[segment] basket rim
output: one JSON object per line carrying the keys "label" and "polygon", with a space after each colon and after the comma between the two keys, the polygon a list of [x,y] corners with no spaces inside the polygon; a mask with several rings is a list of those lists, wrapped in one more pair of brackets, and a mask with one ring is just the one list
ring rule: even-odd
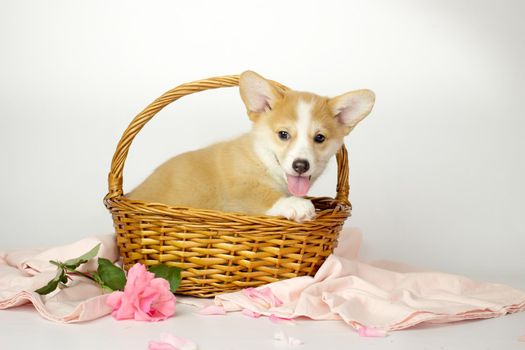
{"label": "basket rim", "polygon": [[240,212],[228,212],[210,209],[203,209],[184,206],[172,206],[162,203],[148,202],[129,198],[124,195],[116,196],[111,196],[107,195],[104,199],[104,203],[107,209],[111,211],[116,208],[119,207],[129,212],[155,214],[166,217],[182,218],[182,213],[186,218],[200,216],[199,213],[203,216],[221,218],[217,221],[240,222],[251,222],[255,224],[259,224],[263,221],[271,225],[294,227],[314,226],[324,219],[321,218],[328,214],[334,214],[334,212],[339,212],[347,217],[351,216],[351,204],[329,197],[306,197],[313,201],[326,201],[332,203],[332,207],[316,211],[316,215],[314,219],[300,223],[279,216],[259,215],[252,215]]}

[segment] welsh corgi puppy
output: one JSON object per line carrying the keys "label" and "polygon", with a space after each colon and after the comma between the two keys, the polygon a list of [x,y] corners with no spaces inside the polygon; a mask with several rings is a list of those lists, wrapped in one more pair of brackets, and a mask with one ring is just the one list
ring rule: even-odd
{"label": "welsh corgi puppy", "polygon": [[345,136],[370,113],[375,101],[375,94],[369,90],[359,90],[348,92],[334,98],[321,97],[312,93],[281,89],[275,84],[252,71],[241,73],[239,84],[241,97],[246,107],[248,116],[253,123],[251,131],[235,139],[215,144],[205,148],[181,154],[172,158],[160,166],[141,184],[129,194],[128,198],[171,205],[259,215],[281,216],[300,223],[315,217],[315,208],[310,200],[303,198],[308,192],[312,184],[324,170],[328,161],[341,148]]}

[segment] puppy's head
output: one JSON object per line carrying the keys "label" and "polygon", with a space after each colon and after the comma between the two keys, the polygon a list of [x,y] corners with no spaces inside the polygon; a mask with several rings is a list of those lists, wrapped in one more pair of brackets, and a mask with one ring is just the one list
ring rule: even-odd
{"label": "puppy's head", "polygon": [[321,97],[315,94],[290,90],[285,91],[251,70],[241,74],[239,85],[242,99],[246,106],[248,115],[254,123],[253,132],[256,151],[272,175],[286,185],[290,194],[297,196],[306,196],[312,182],[322,173],[328,161],[343,144],[343,138],[363,119],[369,114],[374,104],[375,96],[371,90],[359,90],[346,93],[334,98]]}

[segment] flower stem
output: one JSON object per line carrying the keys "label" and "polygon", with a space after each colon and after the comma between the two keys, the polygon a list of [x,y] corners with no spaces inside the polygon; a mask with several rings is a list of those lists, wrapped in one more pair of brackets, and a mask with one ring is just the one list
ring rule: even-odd
{"label": "flower stem", "polygon": [[91,280],[92,281],[98,284],[98,280],[97,282],[95,278],[94,278],[88,274],[81,272],[77,270],[75,270],[71,272],[71,274],[76,275],[80,275]]}

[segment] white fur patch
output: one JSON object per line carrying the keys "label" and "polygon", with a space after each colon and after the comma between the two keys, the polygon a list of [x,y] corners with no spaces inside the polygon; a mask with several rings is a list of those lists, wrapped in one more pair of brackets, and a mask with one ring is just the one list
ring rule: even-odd
{"label": "white fur patch", "polygon": [[267,134],[255,131],[253,131],[253,139],[252,141],[253,149],[259,158],[265,166],[268,172],[272,177],[275,181],[275,189],[282,192],[287,192],[287,185],[286,178],[280,165],[279,164],[273,151],[265,145],[265,140],[268,136]]}
{"label": "white fur patch", "polygon": [[[311,102],[301,100],[298,102],[297,109],[296,139],[285,160],[284,165],[285,169],[288,174],[296,174],[292,167],[292,163],[297,159],[306,159],[311,164],[313,164],[314,160],[312,145],[312,141],[310,135],[310,131],[312,120],[312,115],[311,111],[313,106]],[[311,170],[302,175],[310,175],[312,171],[312,168]]]}
{"label": "white fur patch", "polygon": [[309,221],[313,219],[315,215],[315,208],[310,200],[298,197],[290,196],[292,197],[283,197],[276,201],[274,205],[266,212],[266,215],[277,216],[282,216],[290,220],[293,220],[300,223],[300,222]]}

